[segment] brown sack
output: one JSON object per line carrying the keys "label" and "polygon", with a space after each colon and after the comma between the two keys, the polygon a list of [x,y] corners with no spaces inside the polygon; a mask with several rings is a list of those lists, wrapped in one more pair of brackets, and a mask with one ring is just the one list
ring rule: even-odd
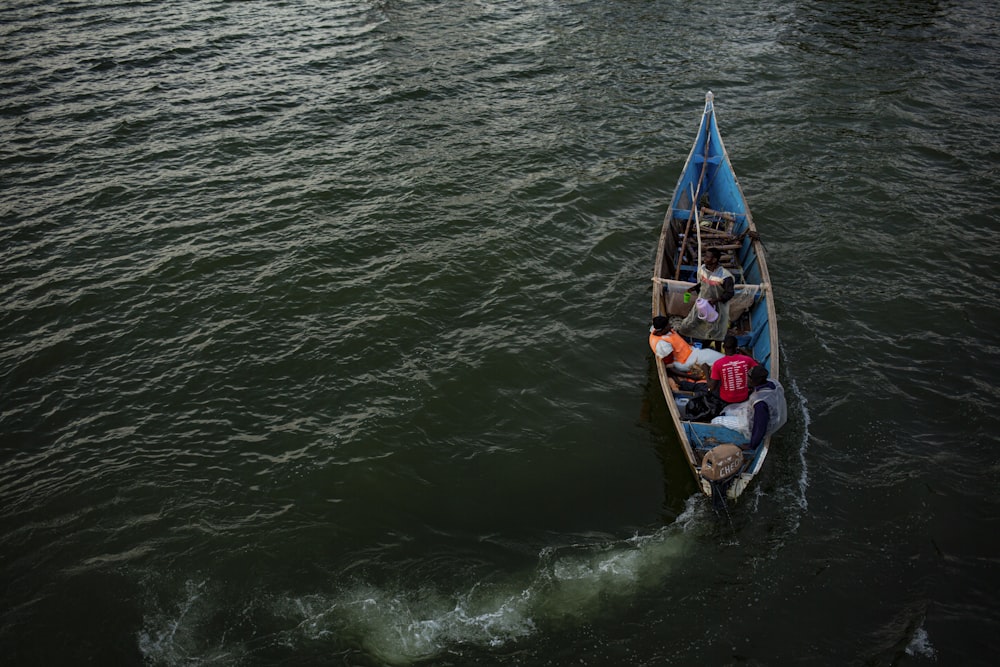
{"label": "brown sack", "polygon": [[710,481],[723,481],[739,473],[743,464],[743,452],[738,446],[731,444],[723,444],[715,447],[705,454],[700,472],[703,478]]}

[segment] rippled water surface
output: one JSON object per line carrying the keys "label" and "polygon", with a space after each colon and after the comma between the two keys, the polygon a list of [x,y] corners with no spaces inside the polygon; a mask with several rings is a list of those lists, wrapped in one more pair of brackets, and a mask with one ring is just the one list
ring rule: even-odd
{"label": "rippled water surface", "polygon": [[[999,271],[998,22],[987,2],[609,2],[388,1],[6,3],[0,9],[0,562],[0,659],[6,664],[847,665],[992,664],[1000,623],[997,560],[1000,301],[990,281]],[[692,141],[707,89],[714,91],[721,130],[769,252],[792,416],[752,494],[722,517],[700,499],[673,436],[646,342],[652,260],[663,211]]]}

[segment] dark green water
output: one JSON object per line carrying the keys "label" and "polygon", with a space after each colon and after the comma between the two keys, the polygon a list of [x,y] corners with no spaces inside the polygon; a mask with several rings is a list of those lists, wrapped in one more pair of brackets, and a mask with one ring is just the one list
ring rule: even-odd
{"label": "dark green water", "polygon": [[[463,2],[4,3],[0,18],[0,658],[5,665],[921,665],[992,664],[1000,630],[997,430],[1000,301],[993,286],[1000,236],[999,39],[994,9],[980,2]],[[673,436],[646,342],[653,257],[662,215],[696,129],[706,90],[714,91],[721,130],[769,251],[792,415],[752,493],[721,519],[699,498]]]}

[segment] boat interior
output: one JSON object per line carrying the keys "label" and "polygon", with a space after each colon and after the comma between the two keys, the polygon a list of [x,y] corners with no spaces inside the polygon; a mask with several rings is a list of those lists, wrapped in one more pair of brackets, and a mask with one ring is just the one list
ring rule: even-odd
{"label": "boat interior", "polygon": [[767,286],[762,286],[755,253],[750,252],[751,239],[745,214],[716,211],[702,206],[697,216],[697,221],[690,222],[692,210],[672,209],[669,221],[671,233],[663,235],[665,245],[662,256],[658,314],[663,314],[677,321],[687,315],[693,304],[685,299],[686,290],[696,281],[697,267],[700,261],[698,237],[700,233],[702,249],[716,247],[722,252],[721,262],[734,276],[736,294],[730,302],[730,332],[737,337],[738,345],[762,364],[770,358],[770,351],[766,333],[766,311],[757,312],[756,305],[766,298]]}
{"label": "boat interior", "polygon": [[[670,209],[664,225],[669,225],[669,232],[661,235],[662,248],[658,249],[658,296],[654,305],[655,314],[667,315],[675,326],[693,307],[693,299],[685,300],[685,295],[696,279],[696,273],[700,260],[699,249],[718,248],[722,253],[722,263],[735,277],[735,296],[730,302],[731,334],[735,336],[741,352],[750,356],[771,370],[771,339],[768,324],[768,286],[763,281],[756,254],[753,250],[752,226],[745,213],[713,210],[704,197],[696,211],[689,199],[681,196],[678,207]],[[719,444],[748,442],[746,436],[717,424],[695,421],[685,421],[684,426],[696,465],[700,466],[706,453]],[[697,394],[693,392],[675,388],[672,393],[679,409]],[[748,465],[755,455],[751,454],[745,458]]]}

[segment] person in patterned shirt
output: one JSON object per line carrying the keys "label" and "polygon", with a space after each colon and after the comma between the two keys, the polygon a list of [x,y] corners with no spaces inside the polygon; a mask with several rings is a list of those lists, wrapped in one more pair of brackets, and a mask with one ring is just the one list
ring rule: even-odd
{"label": "person in patterned shirt", "polygon": [[709,387],[712,392],[718,390],[719,397],[726,403],[738,403],[748,400],[750,389],[747,376],[749,369],[759,365],[752,357],[738,353],[736,337],[727,334],[723,342],[723,350],[726,355],[716,361],[712,366]]}

